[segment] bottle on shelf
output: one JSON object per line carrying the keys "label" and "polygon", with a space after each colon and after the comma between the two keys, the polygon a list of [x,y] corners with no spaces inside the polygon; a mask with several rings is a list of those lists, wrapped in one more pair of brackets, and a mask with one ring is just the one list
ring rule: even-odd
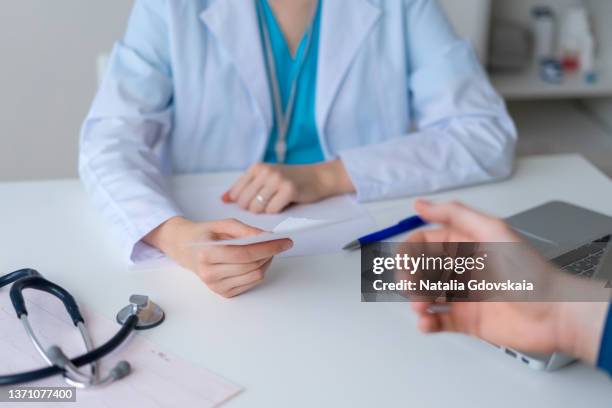
{"label": "bottle on shelf", "polygon": [[559,47],[564,69],[569,73],[581,73],[587,82],[591,83],[596,81],[597,77],[595,71],[595,40],[589,14],[583,2],[584,1],[576,1],[565,11],[560,31]]}
{"label": "bottle on shelf", "polygon": [[557,24],[555,14],[552,8],[547,6],[534,6],[531,13],[533,18],[534,32],[534,49],[536,58],[539,62],[553,58],[556,56],[556,52]]}

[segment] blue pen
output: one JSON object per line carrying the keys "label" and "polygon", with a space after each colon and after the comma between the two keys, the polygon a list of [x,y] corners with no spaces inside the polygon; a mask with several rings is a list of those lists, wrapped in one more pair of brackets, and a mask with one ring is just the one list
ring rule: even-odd
{"label": "blue pen", "polygon": [[344,250],[352,250],[357,249],[371,243],[380,242],[388,238],[407,232],[414,230],[427,225],[427,222],[418,216],[413,216],[399,222],[395,225],[359,238],[343,247]]}

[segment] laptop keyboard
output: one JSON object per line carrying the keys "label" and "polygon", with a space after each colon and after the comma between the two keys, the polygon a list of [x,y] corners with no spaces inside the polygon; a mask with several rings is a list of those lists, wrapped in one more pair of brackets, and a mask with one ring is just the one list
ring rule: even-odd
{"label": "laptop keyboard", "polygon": [[573,275],[587,278],[591,278],[595,273],[600,262],[607,248],[607,245],[610,241],[612,235],[608,235],[601,238],[553,259],[552,262],[568,273]]}

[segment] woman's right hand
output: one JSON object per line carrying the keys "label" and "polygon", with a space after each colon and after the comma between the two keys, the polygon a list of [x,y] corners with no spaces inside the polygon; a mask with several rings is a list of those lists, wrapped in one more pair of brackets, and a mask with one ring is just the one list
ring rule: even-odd
{"label": "woman's right hand", "polygon": [[293,244],[291,240],[286,239],[241,246],[213,246],[195,249],[187,243],[223,240],[258,235],[264,231],[232,219],[210,222],[193,222],[181,217],[174,217],[165,222],[145,237],[145,242],[159,249],[180,265],[195,272],[200,278],[213,291],[226,298],[230,298],[245,292],[258,285],[262,282],[274,256],[291,248]]}

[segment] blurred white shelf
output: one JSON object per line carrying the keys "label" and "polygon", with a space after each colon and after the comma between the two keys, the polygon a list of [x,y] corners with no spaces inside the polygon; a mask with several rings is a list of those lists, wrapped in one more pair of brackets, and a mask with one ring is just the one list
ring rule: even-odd
{"label": "blurred white shelf", "polygon": [[591,84],[586,82],[581,74],[566,75],[561,84],[554,84],[548,83],[540,79],[539,74],[536,68],[530,69],[521,73],[495,74],[491,74],[491,79],[493,84],[500,93],[508,100],[554,99],[571,98],[587,98],[612,96],[612,67],[602,68],[597,70],[598,76],[597,82]]}

